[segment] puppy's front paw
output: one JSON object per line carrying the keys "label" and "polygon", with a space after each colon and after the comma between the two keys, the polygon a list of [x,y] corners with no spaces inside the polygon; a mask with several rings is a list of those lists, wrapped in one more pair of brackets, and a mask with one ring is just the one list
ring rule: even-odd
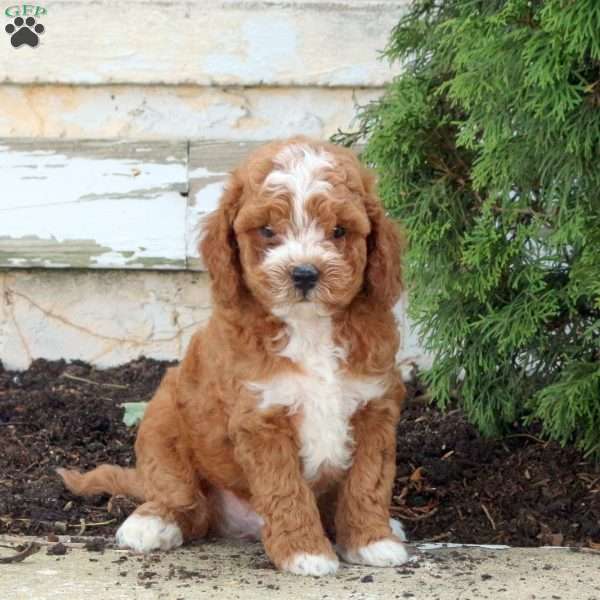
{"label": "puppy's front paw", "polygon": [[326,575],[335,574],[339,566],[339,562],[337,558],[328,556],[324,554],[297,553],[283,564],[283,570],[300,575],[316,576],[318,577]]}
{"label": "puppy's front paw", "polygon": [[118,545],[122,547],[128,547],[139,553],[146,553],[156,550],[168,550],[180,546],[183,542],[182,532],[177,524],[163,520],[161,517],[152,515],[140,515],[134,513],[128,517],[118,530],[116,534],[116,540]]}
{"label": "puppy's front paw", "polygon": [[401,565],[408,561],[409,556],[404,544],[392,539],[383,539],[353,550],[340,549],[340,554],[345,561],[351,563],[379,567],[389,567]]}

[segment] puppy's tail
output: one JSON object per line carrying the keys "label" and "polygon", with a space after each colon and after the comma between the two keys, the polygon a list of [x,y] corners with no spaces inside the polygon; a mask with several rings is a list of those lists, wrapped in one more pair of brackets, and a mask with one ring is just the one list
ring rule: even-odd
{"label": "puppy's tail", "polygon": [[89,496],[104,493],[129,496],[140,500],[144,500],[143,484],[135,468],[124,468],[112,465],[103,464],[85,474],[75,470],[59,468],[56,471],[68,489],[76,495]]}

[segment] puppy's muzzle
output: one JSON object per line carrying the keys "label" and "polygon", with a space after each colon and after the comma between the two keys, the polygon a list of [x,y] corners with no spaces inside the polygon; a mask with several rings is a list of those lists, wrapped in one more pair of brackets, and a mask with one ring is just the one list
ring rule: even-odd
{"label": "puppy's muzzle", "polygon": [[303,264],[293,268],[291,275],[295,288],[302,292],[304,296],[317,285],[319,277],[319,271],[313,264]]}

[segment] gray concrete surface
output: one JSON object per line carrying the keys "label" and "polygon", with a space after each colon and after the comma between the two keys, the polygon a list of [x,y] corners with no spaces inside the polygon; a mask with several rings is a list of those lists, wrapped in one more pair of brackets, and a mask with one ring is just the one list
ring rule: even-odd
{"label": "gray concrete surface", "polygon": [[[254,600],[289,598],[301,600],[375,599],[450,600],[506,599],[512,600],[600,600],[600,555],[566,548],[516,549],[496,549],[481,547],[447,547],[413,546],[416,560],[404,567],[387,569],[343,565],[336,576],[317,579],[284,574],[273,570],[259,544],[216,541],[184,548],[177,551],[143,557],[115,549],[93,552],[73,543],[64,557],[47,555],[47,546],[20,563],[0,564],[0,600],[190,600],[212,598]],[[0,545],[9,545],[27,540],[0,536]],[[11,551],[3,546],[0,556],[7,556]]]}

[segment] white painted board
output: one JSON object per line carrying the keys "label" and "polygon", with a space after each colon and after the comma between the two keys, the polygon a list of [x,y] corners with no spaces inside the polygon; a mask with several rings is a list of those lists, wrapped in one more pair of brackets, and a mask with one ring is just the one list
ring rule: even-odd
{"label": "white painted board", "polygon": [[[5,34],[4,46],[0,54],[0,79],[5,83],[138,84],[189,84],[207,86],[310,86],[375,87],[385,85],[399,69],[380,60],[380,54],[407,4],[407,0],[206,0],[195,2],[187,0],[133,0],[126,2],[87,0],[49,0],[42,4],[48,13],[36,18],[46,28],[36,47],[22,46],[17,49],[11,47]],[[2,13],[3,24],[12,20]]]}
{"label": "white painted board", "polygon": [[202,218],[216,207],[230,173],[259,142],[194,142],[52,141],[0,139],[0,175],[4,188],[0,201],[0,267],[179,269],[203,270],[197,249]]}
{"label": "white painted board", "polygon": [[0,180],[3,186],[0,201],[0,266],[11,267],[147,268],[166,269],[186,268],[185,222],[188,186],[187,177],[187,143],[155,142],[151,143],[86,141],[77,142],[26,140],[0,140]]}
{"label": "white painted board", "polygon": [[198,251],[198,245],[201,234],[201,226],[203,217],[216,208],[230,173],[250,152],[261,143],[255,142],[220,142],[203,141],[191,143],[189,149],[189,192],[186,223],[187,221],[186,240],[188,263],[190,269],[202,270],[203,266]]}

